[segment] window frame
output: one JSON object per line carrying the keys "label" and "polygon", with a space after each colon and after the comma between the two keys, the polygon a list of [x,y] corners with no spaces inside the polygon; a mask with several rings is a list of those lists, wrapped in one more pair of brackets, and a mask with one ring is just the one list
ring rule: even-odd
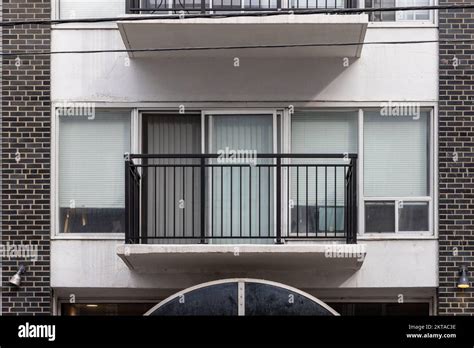
{"label": "window frame", "polygon": [[[398,239],[436,239],[438,234],[438,227],[436,223],[439,214],[437,209],[438,179],[438,169],[436,165],[437,147],[438,142],[436,135],[438,130],[437,119],[437,105],[432,102],[420,102],[421,110],[429,112],[430,121],[429,134],[429,197],[407,197],[402,199],[406,201],[421,201],[426,200],[430,202],[429,213],[429,232],[393,232],[381,233],[373,232],[365,233],[365,201],[387,200],[387,197],[364,197],[363,187],[364,183],[363,162],[364,132],[363,128],[364,110],[379,109],[379,103],[369,102],[362,103],[351,102],[337,105],[332,103],[315,103],[311,104],[295,103],[294,108],[309,110],[333,112],[357,110],[358,142],[357,148],[358,157],[358,240]],[[52,115],[51,120],[51,196],[50,200],[51,228],[51,239],[110,240],[123,240],[124,233],[59,233],[59,203],[58,181],[59,165],[58,160],[59,120],[55,110],[65,102],[53,102],[51,108]],[[292,114],[288,106],[278,104],[274,107],[265,106],[249,108],[244,104],[240,107],[233,107],[229,105],[224,105],[214,108],[207,106],[195,105],[193,109],[209,112],[215,112],[219,110],[235,113],[237,108],[240,112],[252,109],[252,112],[271,109],[276,110],[278,123],[281,127],[279,134],[279,145],[278,152],[291,152],[291,118]],[[109,103],[97,103],[96,108],[101,111],[129,111],[131,116],[131,153],[141,153],[141,141],[142,113],[175,110],[176,108],[157,104],[156,106],[124,105],[117,106]]]}
{"label": "window frame", "polygon": [[[435,148],[437,145],[435,142],[436,127],[435,116],[435,111],[433,107],[421,107],[420,111],[428,113],[428,158],[427,166],[429,170],[427,174],[428,192],[428,196],[365,196],[364,187],[364,164],[363,160],[364,150],[364,111],[373,111],[375,108],[363,108],[360,112],[360,122],[361,131],[359,139],[359,149],[362,156],[359,157],[359,197],[359,229],[358,234],[363,236],[372,237],[408,237],[425,236],[432,237],[438,235],[435,226],[436,210],[435,197],[436,187],[434,179],[435,179],[436,168],[434,166],[435,162]],[[391,232],[366,232],[365,227],[365,203],[372,201],[393,201],[395,206],[395,231]],[[399,231],[399,209],[401,202],[428,202],[428,231]]]}
{"label": "window frame", "polygon": [[[395,13],[395,21],[374,21],[370,20],[370,13],[369,16],[369,27],[391,27],[389,26],[398,27],[422,27],[429,26],[438,27],[438,21],[437,10],[429,10],[429,19],[415,19],[411,20],[405,19],[397,19],[397,13]],[[366,8],[365,4],[365,0],[359,0],[359,8]],[[438,0],[429,0],[429,6],[434,6],[438,4]],[[395,0],[395,7],[399,7],[398,2],[400,0]]]}
{"label": "window frame", "polygon": [[[64,105],[64,102],[52,103],[51,110],[52,110],[51,125],[51,203],[50,207],[51,219],[51,239],[123,239],[124,233],[106,232],[60,232],[60,215],[59,192],[59,147],[60,117],[56,111],[58,107]],[[115,112],[128,112],[130,119],[130,148],[131,152],[136,152],[138,140],[136,135],[141,122],[138,118],[136,110],[130,107],[125,108],[109,107],[104,107],[100,106],[95,108],[95,112],[108,113],[112,114]],[[86,103],[84,102],[76,102],[79,103]]]}

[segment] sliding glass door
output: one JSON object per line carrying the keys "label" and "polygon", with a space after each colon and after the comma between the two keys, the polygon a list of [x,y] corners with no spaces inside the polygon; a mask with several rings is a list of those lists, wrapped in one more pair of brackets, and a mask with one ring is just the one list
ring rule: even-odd
{"label": "sliding glass door", "polygon": [[201,117],[200,113],[186,115],[158,113],[143,115],[143,153],[155,155],[177,155],[182,157],[168,158],[155,158],[145,159],[142,175],[144,181],[142,206],[147,208],[142,210],[142,228],[147,231],[147,236],[150,243],[162,243],[169,244],[198,242],[191,237],[200,236],[200,209],[201,205],[199,159],[186,158],[185,155],[201,153]]}
{"label": "sliding glass door", "polygon": [[274,236],[274,174],[273,159],[260,159],[257,154],[274,153],[274,143],[275,117],[272,113],[266,114],[233,114],[213,114],[208,116],[209,142],[209,152],[219,154],[218,158],[212,160],[209,170],[209,223],[208,232],[213,243],[239,243],[239,237],[246,237],[244,243],[273,243],[272,238],[264,238]]}

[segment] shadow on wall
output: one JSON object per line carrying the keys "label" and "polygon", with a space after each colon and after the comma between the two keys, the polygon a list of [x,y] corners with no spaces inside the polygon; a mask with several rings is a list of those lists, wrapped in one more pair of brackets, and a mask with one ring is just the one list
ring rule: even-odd
{"label": "shadow on wall", "polygon": [[290,60],[286,59],[242,58],[235,57],[231,58],[149,59],[138,59],[132,63],[135,83],[130,87],[140,88],[142,97],[146,100],[189,101],[239,100],[246,101],[300,100],[302,101],[314,99],[320,92],[326,88],[345,70],[350,68],[355,63],[355,59],[347,60],[343,58],[305,59]]}

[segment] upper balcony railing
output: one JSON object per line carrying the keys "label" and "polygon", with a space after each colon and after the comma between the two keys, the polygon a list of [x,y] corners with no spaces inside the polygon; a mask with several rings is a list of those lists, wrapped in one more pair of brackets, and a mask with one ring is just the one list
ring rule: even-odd
{"label": "upper balcony railing", "polygon": [[178,12],[183,11],[186,13],[214,13],[248,11],[250,12],[259,11],[274,11],[298,9],[334,9],[357,8],[358,0],[127,0],[126,9],[128,14],[153,14],[167,12]]}
{"label": "upper balcony railing", "polygon": [[278,243],[294,240],[340,240],[349,244],[356,243],[357,229],[357,154],[336,155],[322,154],[262,154],[243,158],[222,158],[216,154],[200,155],[126,155],[125,164],[126,243],[141,244],[192,244],[196,243],[229,244],[251,243],[255,244]]}
{"label": "upper balcony railing", "polygon": [[[359,0],[126,0],[126,10],[127,14],[166,14],[164,13],[177,14],[181,13],[188,14],[208,14],[212,13],[219,14],[226,13],[268,11],[266,12],[279,11],[306,10],[315,11],[353,9],[361,8],[361,12],[350,12],[353,13],[362,13],[364,9],[359,7]],[[377,22],[392,22],[401,21],[405,22],[422,21],[432,21],[434,15],[433,11],[427,10],[415,10],[413,11],[372,11],[368,12],[370,21]],[[365,0],[362,6],[366,9],[391,8],[396,7],[396,0],[388,0],[384,2],[379,0]],[[419,5],[415,1],[414,6]],[[420,2],[421,6],[425,4]]]}

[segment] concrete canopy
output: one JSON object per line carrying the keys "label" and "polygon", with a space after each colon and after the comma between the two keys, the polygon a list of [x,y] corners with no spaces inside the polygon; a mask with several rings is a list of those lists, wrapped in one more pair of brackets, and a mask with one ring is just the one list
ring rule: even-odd
{"label": "concrete canopy", "polygon": [[332,46],[282,47],[242,49],[244,48],[228,49],[196,50],[156,52],[129,52],[130,57],[177,57],[184,56],[261,57],[342,57],[351,58],[360,57],[362,45],[357,45],[364,42],[369,17],[365,14],[345,15],[307,14],[309,15],[283,15],[263,17],[200,18],[178,19],[167,19],[136,21],[118,21],[118,27],[126,48],[132,50],[143,50],[152,48],[168,49],[210,47],[272,46],[347,43],[355,43],[354,45]]}

